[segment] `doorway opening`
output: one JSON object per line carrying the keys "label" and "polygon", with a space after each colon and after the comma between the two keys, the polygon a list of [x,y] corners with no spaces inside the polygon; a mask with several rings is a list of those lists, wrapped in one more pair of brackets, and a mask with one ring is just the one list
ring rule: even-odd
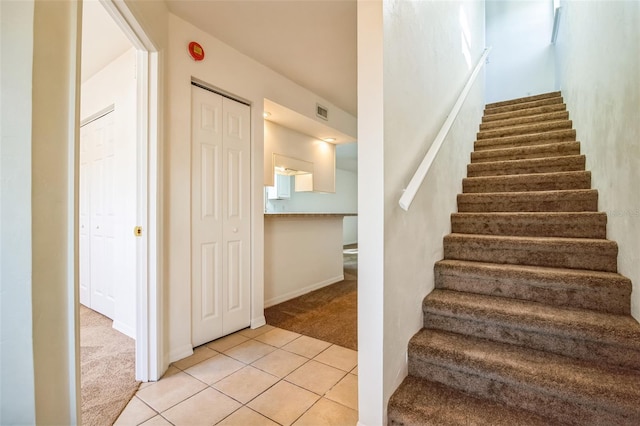
{"label": "doorway opening", "polygon": [[[85,320],[109,333],[117,331],[114,338],[122,343],[112,346],[124,346],[129,339],[131,362],[117,364],[131,366],[132,381],[158,380],[162,371],[158,310],[160,295],[157,283],[158,199],[158,51],[123,2],[85,0],[83,4],[82,75],[80,117],[81,121],[79,151],[80,160],[75,173],[79,182],[78,218],[79,250],[78,260],[80,307],[80,326]],[[94,340],[94,346],[83,352],[95,355],[102,344]],[[95,335],[89,332],[86,343],[90,346]]]}

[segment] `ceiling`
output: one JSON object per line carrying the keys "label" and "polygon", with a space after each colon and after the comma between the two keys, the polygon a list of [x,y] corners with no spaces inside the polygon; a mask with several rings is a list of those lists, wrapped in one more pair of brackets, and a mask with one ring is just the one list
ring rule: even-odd
{"label": "ceiling", "polygon": [[82,49],[81,74],[82,82],[86,81],[98,71],[128,50],[134,46],[131,43],[115,23],[98,0],[85,0],[83,4]]}
{"label": "ceiling", "polygon": [[357,99],[356,0],[225,0],[217,1],[165,0],[171,12],[243,53],[329,101],[352,115],[357,117]]}

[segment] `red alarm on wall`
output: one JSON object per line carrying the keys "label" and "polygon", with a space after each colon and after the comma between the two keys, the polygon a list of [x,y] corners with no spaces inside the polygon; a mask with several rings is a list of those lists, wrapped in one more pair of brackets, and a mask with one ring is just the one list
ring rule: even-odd
{"label": "red alarm on wall", "polygon": [[188,50],[190,55],[194,61],[201,61],[203,60],[205,55],[204,50],[200,44],[194,41],[191,41],[188,46]]}

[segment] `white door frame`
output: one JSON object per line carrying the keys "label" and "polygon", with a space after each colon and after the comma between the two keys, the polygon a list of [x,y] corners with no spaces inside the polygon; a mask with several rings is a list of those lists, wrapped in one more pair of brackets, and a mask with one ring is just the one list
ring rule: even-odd
{"label": "white door frame", "polygon": [[142,227],[142,236],[137,239],[136,280],[136,379],[143,381],[156,381],[162,376],[164,364],[162,346],[162,334],[160,317],[162,302],[159,263],[161,232],[158,219],[161,199],[160,182],[160,163],[159,136],[160,132],[159,67],[159,52],[123,0],[99,0],[107,11],[137,50],[136,56],[137,104],[137,225]]}

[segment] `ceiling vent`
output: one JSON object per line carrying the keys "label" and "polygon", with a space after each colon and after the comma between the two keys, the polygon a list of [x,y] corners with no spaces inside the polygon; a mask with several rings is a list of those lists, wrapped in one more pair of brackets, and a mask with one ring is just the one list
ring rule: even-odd
{"label": "ceiling vent", "polygon": [[316,104],[316,115],[320,118],[326,121],[328,121],[328,109],[325,107],[319,104]]}

